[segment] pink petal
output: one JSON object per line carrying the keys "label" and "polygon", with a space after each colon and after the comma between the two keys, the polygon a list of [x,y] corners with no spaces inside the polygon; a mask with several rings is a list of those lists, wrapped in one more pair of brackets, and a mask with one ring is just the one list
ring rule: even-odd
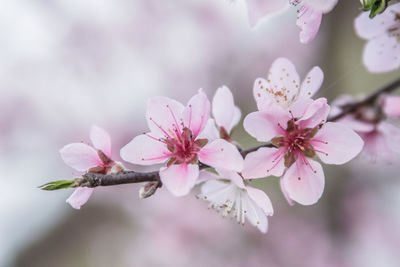
{"label": "pink petal", "polygon": [[318,10],[324,13],[327,13],[331,11],[336,5],[338,1],[339,0],[303,0],[303,4],[313,8],[313,9]]}
{"label": "pink petal", "polygon": [[216,174],[206,170],[200,170],[199,174],[199,178],[196,180],[196,184],[200,184],[200,183],[209,181],[210,180],[216,180],[220,179],[220,176],[216,175]]}
{"label": "pink petal", "polygon": [[192,130],[194,137],[196,137],[199,135],[206,125],[210,116],[210,102],[207,97],[201,89],[199,92],[189,100],[188,104],[183,113],[183,119],[185,126]]}
{"label": "pink petal", "polygon": [[274,212],[273,209],[273,207],[271,201],[264,191],[251,187],[247,187],[247,191],[250,197],[264,212],[267,216],[272,216]]}
{"label": "pink petal", "polygon": [[257,104],[258,110],[262,111],[267,110],[269,109],[271,104],[275,101],[273,97],[266,91],[266,88],[271,88],[271,83],[266,80],[262,78],[257,78],[254,83],[253,89],[253,93],[254,99],[255,99]]}
{"label": "pink petal", "polygon": [[321,23],[322,17],[322,11],[316,10],[310,7],[304,5],[298,10],[297,25],[301,30],[299,37],[300,35],[300,42],[304,44],[308,44],[309,43],[314,39],[318,32]]}
{"label": "pink petal", "polygon": [[289,113],[290,111],[294,118],[301,118],[305,113],[305,112],[310,105],[314,102],[314,100],[310,98],[304,98],[304,97],[296,100],[288,109]]}
{"label": "pink petal", "polygon": [[76,189],[75,190],[71,195],[66,201],[68,203],[75,209],[79,209],[88,201],[92,194],[94,190],[94,188],[82,187],[80,187]]}
{"label": "pink petal", "polygon": [[374,162],[387,163],[394,163],[398,161],[400,153],[400,128],[394,126],[390,124],[385,122],[380,122],[378,125],[376,130],[369,133],[364,133],[361,135],[365,143],[364,148],[362,153],[363,157],[368,159]]}
{"label": "pink petal", "polygon": [[329,116],[330,108],[328,104],[327,105],[327,100],[324,98],[320,98],[316,100],[315,100],[309,105],[305,111],[304,115],[298,120],[302,128],[313,128],[322,123],[326,121],[328,114]]}
{"label": "pink petal", "polygon": [[316,66],[308,73],[306,77],[302,83],[298,99],[303,98],[309,98],[313,96],[320,88],[322,85],[324,79],[324,75],[322,70],[317,66]]}
{"label": "pink petal", "polygon": [[[373,19],[369,19],[369,12],[362,12],[355,20],[354,24],[357,34],[362,38],[367,39],[371,39],[379,36],[385,34],[386,31],[394,26],[397,22],[395,18],[395,13],[391,12],[394,6],[397,5],[393,5],[388,7],[384,13],[376,15]],[[400,5],[396,6],[400,7]]]}
{"label": "pink petal", "polygon": [[243,167],[243,159],[236,146],[222,139],[217,139],[210,143],[209,143],[200,150],[198,154],[199,160],[203,163],[218,169],[225,169],[240,172]]}
{"label": "pink petal", "polygon": [[358,155],[361,151],[363,147],[363,141],[360,136],[351,129],[345,125],[340,123],[328,122],[322,126],[322,127],[311,141],[312,144],[318,155],[323,162],[327,164],[343,164],[349,161]]}
{"label": "pink petal", "polygon": [[324,175],[323,170],[320,164],[314,160],[308,159],[309,165],[303,163],[298,160],[287,170],[283,177],[283,185],[287,193],[289,198],[303,205],[311,205],[316,203],[322,195],[324,188]]}
{"label": "pink petal", "polygon": [[267,148],[261,148],[256,151],[251,153],[247,155],[244,161],[244,167],[242,173],[245,179],[257,178],[261,178],[273,175],[274,176],[282,176],[285,167],[284,164],[284,153],[281,149],[273,148]]}
{"label": "pink petal", "polygon": [[400,118],[400,96],[386,96],[384,100],[383,110],[386,115],[390,117],[396,118]]}
{"label": "pink petal", "polygon": [[340,122],[342,124],[347,126],[353,130],[357,132],[370,132],[374,130],[375,128],[375,124],[373,123],[361,121],[362,120],[356,119],[353,115],[349,115],[344,117],[337,121]]}
{"label": "pink petal", "polygon": [[234,106],[235,108],[233,96],[231,92],[228,87],[224,86],[218,89],[213,99],[212,106],[213,117],[214,117],[216,124],[220,127],[224,127],[230,133],[230,127],[233,119],[234,113]]}
{"label": "pink petal", "polygon": [[273,63],[270,69],[267,82],[270,80],[270,86],[266,88],[262,88],[266,94],[268,94],[271,99],[275,99],[276,102],[281,105],[286,107],[290,106],[291,102],[297,97],[299,90],[300,83],[300,79],[298,74],[294,65],[291,61],[286,58],[277,58]]}
{"label": "pink petal", "polygon": [[282,10],[287,4],[287,0],[247,0],[248,6],[249,21],[251,26],[254,27],[259,21],[261,19],[269,14]]}
{"label": "pink petal", "polygon": [[73,143],[65,146],[60,150],[60,153],[62,158],[66,164],[78,171],[86,171],[92,167],[101,166],[103,164],[98,155],[96,150],[89,146],[85,144],[81,143]]}
{"label": "pink petal", "polygon": [[182,164],[176,165],[172,165],[166,168],[161,168],[160,173],[160,177],[162,182],[171,193],[176,196],[183,196],[188,194],[195,184],[199,176],[199,168],[197,164],[188,164]]}
{"label": "pink petal", "polygon": [[280,181],[280,187],[283,194],[289,205],[292,206],[295,204],[295,201],[294,201],[289,197],[287,192],[283,184],[283,178],[281,178]]}
{"label": "pink petal", "polygon": [[209,119],[205,127],[198,137],[196,138],[201,139],[207,139],[209,142],[219,138],[219,131],[216,126],[215,123],[214,119]]}
{"label": "pink petal", "polygon": [[99,150],[100,150],[106,154],[107,156],[111,158],[111,139],[108,133],[103,129],[95,125],[93,125],[90,132],[90,138],[94,147]]}
{"label": "pink petal", "polygon": [[146,117],[149,128],[154,136],[155,137],[163,137],[168,134],[171,135],[177,127],[181,128],[182,113],[185,107],[180,103],[172,99],[166,97],[162,97],[158,96],[149,99],[147,103],[147,108]]}
{"label": "pink petal", "polygon": [[366,45],[364,49],[363,58],[363,62],[369,71],[373,73],[380,73],[385,72],[392,71],[400,67],[400,46],[396,36],[390,36],[387,34],[376,38],[369,41]]}
{"label": "pink petal", "polygon": [[224,169],[216,169],[216,170],[219,174],[219,178],[222,179],[227,179],[234,183],[236,186],[242,189],[246,189],[246,187],[243,181],[243,178],[236,172]]}
{"label": "pink petal", "polygon": [[277,109],[271,109],[271,111],[269,112],[260,111],[251,113],[246,116],[243,124],[246,131],[252,136],[261,142],[268,142],[274,137],[285,133],[279,125],[286,129],[287,121],[291,119],[288,113],[284,111],[280,111]]}
{"label": "pink petal", "polygon": [[162,163],[166,161],[170,157],[171,153],[167,148],[166,144],[151,137],[153,133],[139,135],[134,138],[126,145],[120,150],[120,155],[122,159],[126,161],[134,164],[145,165],[150,165]]}
{"label": "pink petal", "polygon": [[230,132],[229,130],[230,133],[234,127],[239,123],[242,115],[241,111],[236,105],[234,108],[233,120],[232,118],[231,124],[229,128],[230,128]]}

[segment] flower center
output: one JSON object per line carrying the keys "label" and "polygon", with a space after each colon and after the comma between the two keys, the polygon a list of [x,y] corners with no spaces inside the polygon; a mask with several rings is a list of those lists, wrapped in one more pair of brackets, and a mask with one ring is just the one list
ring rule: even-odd
{"label": "flower center", "polygon": [[315,135],[318,131],[319,125],[313,128],[301,128],[294,119],[288,121],[286,129],[279,125],[284,131],[284,135],[272,139],[272,144],[279,148],[281,148],[284,155],[285,162],[285,166],[288,167],[292,165],[298,158],[310,157],[311,158],[315,156],[315,151],[316,151],[310,141]]}
{"label": "flower center", "polygon": [[185,127],[176,137],[168,137],[164,139],[168,149],[171,153],[171,157],[167,164],[168,166],[172,164],[176,164],[187,163],[192,164],[197,163],[198,159],[197,154],[200,151],[202,147],[206,145],[208,141],[207,139],[198,139],[196,140],[193,136],[192,132],[189,128]]}
{"label": "flower center", "polygon": [[164,143],[170,153],[166,153],[159,157],[147,159],[142,160],[165,159],[169,159],[167,163],[168,167],[174,164],[181,164],[183,163],[194,164],[198,162],[198,152],[208,143],[208,139],[195,139],[198,137],[193,135],[192,131],[190,128],[190,119],[189,124],[189,128],[185,126],[182,120],[178,123],[176,117],[171,108],[167,105],[167,109],[169,109],[171,115],[174,121],[174,124],[172,124],[172,129],[164,129],[156,122],[150,118],[150,120],[164,133],[164,138],[156,138],[148,134],[145,134],[149,137],[157,141]]}

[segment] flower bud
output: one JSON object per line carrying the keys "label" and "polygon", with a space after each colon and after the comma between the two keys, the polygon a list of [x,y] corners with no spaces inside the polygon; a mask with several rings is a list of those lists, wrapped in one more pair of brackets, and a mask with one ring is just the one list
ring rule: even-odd
{"label": "flower bud", "polygon": [[160,182],[158,181],[154,182],[150,182],[146,184],[142,187],[140,188],[139,193],[139,197],[143,199],[152,196],[156,191],[159,186],[160,188]]}
{"label": "flower bud", "polygon": [[362,5],[362,10],[365,11],[370,11],[370,13],[369,17],[372,18],[376,16],[376,15],[384,12],[388,5],[389,0],[360,0],[360,1]]}

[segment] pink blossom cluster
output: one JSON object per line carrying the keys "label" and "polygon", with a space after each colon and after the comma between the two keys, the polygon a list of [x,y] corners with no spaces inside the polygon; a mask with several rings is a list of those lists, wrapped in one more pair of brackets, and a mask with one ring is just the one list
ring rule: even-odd
{"label": "pink blossom cluster", "polygon": [[[388,96],[381,101],[381,117],[363,117],[356,113],[344,117],[338,122],[328,122],[328,115],[336,115],[346,101],[337,101],[332,110],[325,98],[312,99],[322,85],[324,77],[322,70],[318,67],[313,67],[302,81],[292,62],[285,58],[278,58],[273,63],[266,78],[259,78],[254,81],[253,94],[259,110],[246,115],[243,122],[244,129],[258,141],[263,143],[257,150],[243,154],[241,147],[231,138],[231,132],[241,119],[241,111],[235,104],[233,95],[229,88],[225,86],[218,88],[211,103],[204,91],[200,90],[185,105],[173,99],[158,96],[148,99],[146,117],[149,130],[135,137],[121,149],[120,155],[123,160],[134,164],[147,166],[152,165],[158,166],[161,182],[173,196],[184,196],[190,193],[194,187],[198,188],[197,197],[208,201],[210,207],[242,224],[247,220],[262,232],[267,232],[268,226],[267,216],[273,216],[273,207],[271,201],[264,191],[251,186],[251,180],[272,176],[279,177],[282,192],[290,204],[313,205],[320,199],[324,191],[325,177],[321,163],[339,165],[347,163],[358,155],[366,142],[364,152],[375,153],[384,149],[399,153],[400,149],[389,144],[390,138],[400,135],[400,130],[385,121],[387,116],[400,118],[400,97]],[[109,135],[101,128],[93,126],[90,135],[93,146],[80,143],[70,144],[61,149],[61,156],[66,163],[78,171],[105,174],[121,174],[126,170],[122,164],[113,160],[111,156],[111,143]],[[73,207],[78,209],[85,204],[93,192],[93,188],[79,187],[67,201]]]}

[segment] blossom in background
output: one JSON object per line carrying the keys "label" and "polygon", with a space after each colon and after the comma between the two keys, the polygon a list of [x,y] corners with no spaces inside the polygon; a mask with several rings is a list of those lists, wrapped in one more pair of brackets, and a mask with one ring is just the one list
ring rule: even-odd
{"label": "blossom in background", "polygon": [[358,35],[368,41],[364,48],[363,57],[363,62],[364,64],[370,72],[378,73],[391,71],[399,68],[400,66],[400,2],[389,6],[383,13],[377,15],[371,20],[367,12],[361,13],[355,20],[355,28]]}
{"label": "blossom in background", "polygon": [[233,94],[227,86],[223,86],[218,88],[214,96],[212,103],[212,114],[214,119],[209,119],[205,130],[202,134],[201,137],[209,140],[213,140],[219,137],[233,143],[231,139],[231,134],[232,130],[239,122],[241,118],[241,112],[239,108],[235,106]]}
{"label": "blossom in background", "polygon": [[[83,143],[72,143],[65,146],[60,150],[61,156],[65,163],[79,172],[92,172],[106,174],[116,174],[123,170],[122,164],[118,162],[114,162],[111,158],[111,140],[109,134],[103,129],[93,125],[90,132],[90,137],[93,147]],[[78,209],[87,202],[93,192],[94,188],[82,187],[78,187],[73,193],[65,202],[69,203],[73,208]]]}
{"label": "blossom in background", "polygon": [[319,89],[323,83],[324,75],[321,69],[317,66],[312,68],[310,72],[307,75],[305,80],[300,85],[300,79],[295,67],[291,61],[285,58],[278,58],[273,63],[269,71],[267,79],[259,78],[254,81],[253,94],[259,110],[268,110],[271,106],[277,104],[283,108],[291,110],[294,112],[299,111],[300,113],[304,110],[306,106],[312,102],[311,98]]}
{"label": "blossom in background", "polygon": [[273,209],[272,204],[268,196],[261,190],[245,185],[245,184],[241,176],[236,172],[221,170],[217,170],[219,175],[216,175],[207,171],[202,171],[200,177],[206,182],[200,187],[201,192],[198,197],[210,202],[209,208],[210,207],[222,213],[222,216],[225,217],[229,215],[233,218],[235,218],[238,223],[244,225],[245,223],[245,217],[253,225],[257,227],[261,232],[266,233],[268,228],[267,216],[273,216]]}
{"label": "blossom in background", "polygon": [[[300,37],[300,42],[306,44],[312,41],[315,37],[319,30],[323,14],[330,12],[334,8],[338,1],[339,0],[289,0],[289,3],[294,6],[299,6],[297,20],[297,25],[301,30],[299,37]],[[250,25],[253,26],[257,24],[259,20],[266,16],[276,12],[281,11],[287,7],[288,0],[247,0]]]}
{"label": "blossom in background", "polygon": [[132,163],[142,165],[150,165],[164,163],[166,162],[166,166],[160,169],[160,179],[170,192],[176,196],[182,196],[188,194],[191,189],[194,185],[199,175],[199,168],[198,161],[210,166],[217,168],[229,169],[235,171],[241,171],[243,164],[243,158],[235,146],[227,141],[218,138],[210,142],[207,138],[202,138],[202,134],[206,136],[203,132],[210,117],[210,103],[206,95],[200,90],[197,94],[190,99],[186,107],[174,100],[164,97],[154,97],[148,100],[146,118],[150,132],[137,136],[129,143],[121,149],[121,157],[125,160]]}
{"label": "blossom in background", "polygon": [[251,113],[244,119],[244,127],[247,132],[261,142],[270,142],[276,147],[263,147],[254,152],[247,155],[242,173],[245,178],[260,178],[271,175],[278,176],[283,175],[282,185],[285,196],[292,200],[304,205],[310,205],[316,203],[323,193],[325,179],[322,167],[317,161],[312,159],[317,155],[321,161],[327,164],[343,164],[354,158],[361,150],[363,146],[363,141],[354,131],[345,125],[326,121],[330,108],[325,98],[319,98],[310,104],[300,113],[284,109],[277,105],[272,106],[268,111],[260,111]]}
{"label": "blossom in background", "polygon": [[[385,96],[379,104],[372,107],[368,106],[359,108],[355,113],[347,115],[340,119],[339,122],[348,126],[358,133],[364,141],[365,145],[362,154],[363,157],[374,162],[381,162],[392,163],[399,159],[400,155],[400,128],[391,124],[387,119],[400,119],[400,96]],[[355,102],[352,96],[344,95],[333,102],[333,107],[331,111],[331,115],[334,116],[341,112],[340,106]]]}

